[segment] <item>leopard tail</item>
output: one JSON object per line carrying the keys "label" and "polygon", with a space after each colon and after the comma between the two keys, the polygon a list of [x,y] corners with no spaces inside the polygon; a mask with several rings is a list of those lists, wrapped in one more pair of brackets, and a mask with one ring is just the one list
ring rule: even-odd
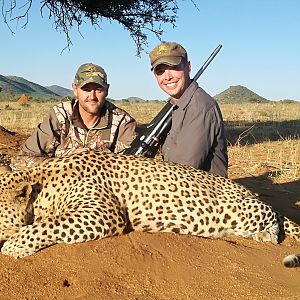
{"label": "leopard tail", "polygon": [[[286,217],[280,216],[280,218],[282,221],[283,228],[284,234],[290,236],[294,238],[298,241],[300,241],[300,226]],[[300,267],[300,254],[292,254],[287,256],[283,259],[283,263],[285,267],[292,268]]]}
{"label": "leopard tail", "polygon": [[283,259],[283,263],[285,267],[292,268],[300,267],[300,254],[292,254],[287,256]]}

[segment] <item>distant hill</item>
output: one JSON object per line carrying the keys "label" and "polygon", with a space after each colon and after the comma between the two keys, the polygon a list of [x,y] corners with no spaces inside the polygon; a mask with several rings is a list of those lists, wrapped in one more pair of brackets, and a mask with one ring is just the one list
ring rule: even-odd
{"label": "distant hill", "polygon": [[32,97],[40,97],[44,98],[59,97],[60,95],[40,85],[27,80],[21,77],[13,76],[6,76],[0,75],[0,80],[1,94],[9,93],[13,93],[17,96],[20,96],[22,94],[26,94]]}
{"label": "distant hill", "polygon": [[145,100],[138,97],[130,97],[126,99],[124,99],[130,102],[144,102]]}
{"label": "distant hill", "polygon": [[18,82],[20,81],[15,81],[9,77],[6,77],[2,75],[0,75],[0,86],[2,90],[2,93],[11,92],[12,92],[16,94],[29,93],[33,93],[34,91],[32,88],[24,83]]}
{"label": "distant hill", "polygon": [[57,85],[54,85],[50,86],[46,86],[47,89],[60,96],[64,97],[71,96],[72,98],[73,94],[73,93],[71,89],[68,89]]}
{"label": "distant hill", "polygon": [[[45,87],[35,83],[27,80],[21,77],[13,76],[5,76],[0,74],[0,99],[7,93],[14,93],[13,99],[15,97],[19,97],[23,94],[25,94],[32,98],[43,98],[68,97],[68,96],[73,97],[73,93],[71,89],[68,89],[57,85],[45,86]],[[235,86],[231,86],[227,89],[220,93],[214,96],[217,101],[223,103],[256,103],[254,102],[265,103],[270,102],[270,101],[262,97],[245,87],[240,85]],[[137,102],[152,101],[150,100],[145,100],[141,98],[137,97],[129,97],[120,101]],[[297,101],[285,99],[287,100],[281,100],[282,102],[291,103]],[[113,101],[115,99],[109,99]],[[159,101],[158,99],[153,101]]]}
{"label": "distant hill", "polygon": [[270,101],[262,97],[245,87],[240,85],[236,85],[238,86],[231,86],[227,89],[220,93],[214,96],[214,97],[218,102],[225,103],[254,103],[265,103],[270,102]]}

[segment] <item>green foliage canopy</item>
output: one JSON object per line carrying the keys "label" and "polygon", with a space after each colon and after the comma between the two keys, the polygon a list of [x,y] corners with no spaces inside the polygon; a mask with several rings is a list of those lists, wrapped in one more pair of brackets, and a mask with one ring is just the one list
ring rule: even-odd
{"label": "green foliage canopy", "polygon": [[[79,31],[81,25],[87,20],[94,26],[99,26],[103,18],[107,19],[110,21],[116,21],[127,30],[137,46],[137,54],[140,54],[147,42],[147,34],[154,33],[159,39],[164,31],[160,28],[162,23],[166,23],[175,26],[178,8],[176,0],[87,0],[41,0],[40,5],[41,17],[46,9],[49,19],[53,19],[56,30],[61,31],[66,35],[68,48],[71,44],[70,29],[76,26]],[[32,7],[33,0],[0,0],[2,9],[2,17],[8,28],[11,21],[16,20],[23,20],[23,28],[28,24],[29,12]],[[196,6],[193,0],[192,2]]]}

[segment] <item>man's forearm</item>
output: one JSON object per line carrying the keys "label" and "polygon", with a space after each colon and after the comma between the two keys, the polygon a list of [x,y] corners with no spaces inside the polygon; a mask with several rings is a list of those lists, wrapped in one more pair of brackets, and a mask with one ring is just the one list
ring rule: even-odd
{"label": "man's forearm", "polygon": [[39,165],[42,162],[49,157],[32,156],[24,155],[19,155],[11,157],[11,161],[9,165],[13,171],[35,166]]}

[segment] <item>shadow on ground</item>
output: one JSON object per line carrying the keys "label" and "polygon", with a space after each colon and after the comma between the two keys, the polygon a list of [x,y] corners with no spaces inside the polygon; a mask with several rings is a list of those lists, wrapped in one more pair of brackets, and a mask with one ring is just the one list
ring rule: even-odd
{"label": "shadow on ground", "polygon": [[300,134],[299,130],[300,126],[300,120],[291,120],[289,121],[266,121],[262,122],[236,121],[229,121],[225,123],[226,134],[229,145],[236,145],[237,143],[240,145],[248,145],[265,142],[266,141],[277,141],[291,138],[293,139],[300,138]]}
{"label": "shadow on ground", "polygon": [[274,207],[274,209],[292,220],[298,224],[300,224],[300,180],[278,184],[274,184],[270,178],[270,173],[266,173],[256,177],[247,177],[233,180],[246,187],[254,193],[258,193],[260,196],[262,201]]}

